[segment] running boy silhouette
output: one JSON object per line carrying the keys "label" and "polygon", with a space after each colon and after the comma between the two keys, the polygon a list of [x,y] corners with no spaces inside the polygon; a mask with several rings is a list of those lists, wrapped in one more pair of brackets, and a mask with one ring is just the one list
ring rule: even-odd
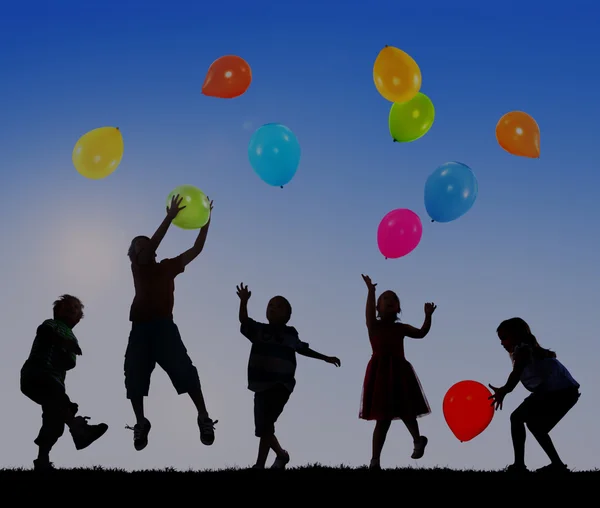
{"label": "running boy silhouette", "polygon": [[510,417],[512,438],[514,451],[514,463],[506,468],[507,472],[523,473],[528,471],[525,464],[525,456],[526,426],[552,462],[536,472],[570,472],[559,456],[549,435],[550,432],[574,406],[580,398],[579,384],[562,363],[558,361],[556,353],[540,346],[536,338],[532,333],[528,324],[522,318],[516,317],[502,322],[497,329],[497,334],[503,347],[509,354],[513,362],[513,369],[504,386],[500,387],[489,386],[495,392],[490,398],[496,410],[502,409],[505,396],[516,388],[519,382],[531,393],[513,412]]}
{"label": "running boy silhouette", "polygon": [[23,394],[41,406],[42,410],[42,425],[38,435],[34,442],[39,448],[38,457],[34,461],[34,471],[46,471],[55,469],[49,457],[52,448],[63,434],[65,425],[69,427],[70,432],[77,451],[85,448],[103,435],[108,429],[107,424],[88,425],[87,421],[89,417],[75,416],[78,411],[78,405],[70,400],[66,392],[65,384],[66,372],[76,367],[76,356],[83,354],[78,342],[72,330],[83,317],[83,304],[79,299],[71,295],[65,294],[55,301],[53,307],[53,319],[47,319],[38,328],[29,356],[22,367],[20,375],[20,387]]}
{"label": "running boy silhouette", "polygon": [[283,449],[275,435],[275,425],[295,387],[296,353],[307,357],[322,360],[338,367],[342,364],[338,358],[325,356],[310,349],[308,344],[300,340],[296,328],[287,325],[291,317],[292,309],[288,300],[281,296],[275,296],[269,301],[266,312],[268,324],[256,322],[248,316],[247,303],[252,293],[242,284],[236,288],[240,299],[239,318],[241,324],[240,331],[252,344],[248,366],[248,389],[254,392],[254,405],[255,435],[260,438],[257,460],[254,469],[264,469],[270,449],[275,452],[276,456],[272,469],[284,469],[291,459],[289,453]]}
{"label": "running boy silhouette", "polygon": [[[157,363],[168,375],[178,394],[188,394],[197,408],[201,443],[212,446],[214,439],[214,424],[207,411],[197,370],[189,356],[173,318],[175,277],[184,272],[186,266],[202,252],[211,220],[201,229],[193,246],[177,257],[156,262],[156,251],[172,221],[185,206],[180,207],[182,199],[178,195],[173,197],[165,218],[152,237],[138,236],[132,240],[128,253],[130,259],[135,289],[135,294],[130,312],[131,330],[125,356],[124,368],[127,397],[130,401],[137,421],[134,427],[134,448],[139,451],[147,446],[151,422],[145,417],[143,398],[149,395],[151,375]],[[211,200],[210,204],[211,216],[213,206]]]}

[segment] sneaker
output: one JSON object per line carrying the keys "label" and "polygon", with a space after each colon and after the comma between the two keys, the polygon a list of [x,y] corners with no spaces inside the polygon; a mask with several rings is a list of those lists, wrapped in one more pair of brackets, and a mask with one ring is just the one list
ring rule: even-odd
{"label": "sneaker", "polygon": [[46,472],[55,471],[56,469],[53,464],[53,463],[48,460],[35,459],[33,462],[34,466],[34,471],[39,472]]}
{"label": "sneaker", "polygon": [[214,421],[208,417],[202,417],[198,416],[197,422],[200,430],[200,439],[203,444],[208,446],[213,444],[215,439],[214,428],[215,424],[218,423],[218,420]]}
{"label": "sneaker", "polygon": [[290,462],[290,457],[288,452],[284,450],[284,454],[281,456],[277,456],[274,462],[271,467],[271,469],[285,469],[286,465]]}
{"label": "sneaker", "polygon": [[135,424],[133,427],[127,426],[125,428],[134,431],[134,447],[137,451],[141,451],[147,446],[148,442],[148,435],[151,429],[151,424],[148,419],[144,418],[143,422]]}
{"label": "sneaker", "polygon": [[528,468],[524,465],[511,464],[505,468],[504,472],[516,474],[527,473],[529,472]]}
{"label": "sneaker", "polygon": [[88,417],[78,416],[74,418],[73,423],[70,428],[70,432],[72,436],[76,449],[80,450],[85,448],[104,435],[108,429],[108,425],[106,423],[102,423],[94,425],[90,425],[86,422],[91,418]]}
{"label": "sneaker", "polygon": [[411,456],[412,459],[419,459],[423,457],[426,445],[427,445],[428,441],[427,437],[423,436],[420,436],[419,439],[414,442],[414,448],[413,452]]}
{"label": "sneaker", "polygon": [[566,465],[564,464],[558,464],[552,463],[540,468],[535,471],[537,473],[569,473],[570,471]]}

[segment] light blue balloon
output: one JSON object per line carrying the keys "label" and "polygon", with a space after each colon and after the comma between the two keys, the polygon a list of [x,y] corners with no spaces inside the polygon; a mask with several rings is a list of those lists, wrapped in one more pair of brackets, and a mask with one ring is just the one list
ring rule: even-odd
{"label": "light blue balloon", "polygon": [[467,165],[457,162],[449,162],[437,168],[427,179],[424,194],[426,210],[432,221],[443,223],[454,221],[469,211],[475,202],[478,192],[478,182],[473,172]]}
{"label": "light blue balloon", "polygon": [[250,139],[248,150],[249,161],[254,170],[263,181],[269,185],[282,187],[291,181],[295,174],[299,165],[301,152],[299,143],[294,133],[286,126],[276,123],[268,123],[257,129]]}

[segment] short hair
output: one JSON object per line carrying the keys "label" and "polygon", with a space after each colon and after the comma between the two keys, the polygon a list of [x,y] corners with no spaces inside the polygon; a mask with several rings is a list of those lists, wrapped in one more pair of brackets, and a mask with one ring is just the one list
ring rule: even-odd
{"label": "short hair", "polygon": [[84,305],[80,299],[72,295],[68,294],[62,294],[58,299],[54,301],[53,306],[53,311],[55,318],[59,310],[62,306],[67,303],[78,303],[83,313]]}
{"label": "short hair", "polygon": [[127,254],[132,262],[135,254],[135,246],[138,240],[142,239],[149,240],[150,240],[150,238],[144,235],[139,235],[141,236],[136,236],[131,242]]}

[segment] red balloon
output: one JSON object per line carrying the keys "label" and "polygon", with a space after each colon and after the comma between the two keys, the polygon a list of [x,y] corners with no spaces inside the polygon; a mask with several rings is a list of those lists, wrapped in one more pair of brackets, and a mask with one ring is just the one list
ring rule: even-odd
{"label": "red balloon", "polygon": [[484,431],[492,421],[494,414],[494,409],[492,405],[492,400],[487,399],[493,394],[483,384],[470,380],[466,380],[454,384],[447,392],[443,400],[443,411],[446,422],[456,438],[463,442],[470,441]]}
{"label": "red balloon", "polygon": [[219,58],[212,63],[207,72],[202,88],[202,94],[212,97],[230,99],[238,97],[245,93],[251,84],[252,78],[252,73],[249,64],[241,57],[234,55],[227,55]]}

